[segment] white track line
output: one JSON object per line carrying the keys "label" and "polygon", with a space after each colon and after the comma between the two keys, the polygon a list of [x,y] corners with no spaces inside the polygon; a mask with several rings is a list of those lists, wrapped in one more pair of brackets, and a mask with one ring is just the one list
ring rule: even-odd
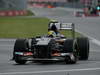
{"label": "white track line", "polygon": [[85,33],[78,31],[80,30],[75,29],[77,30],[75,31],[87,37],[95,44],[99,46],[100,46],[100,40],[98,40],[88,35],[84,34]]}
{"label": "white track line", "polygon": [[100,68],[88,68],[84,69],[76,69],[64,70],[54,70],[42,71],[37,71],[25,72],[12,72],[0,73],[0,75],[9,75],[22,74],[35,74],[48,73],[54,73],[59,72],[57,73],[62,72],[73,72],[86,71],[94,71],[92,70],[96,71],[94,70],[100,70]]}
{"label": "white track line", "polygon": [[94,38],[90,38],[93,39],[91,41],[99,46],[100,46],[100,41]]}

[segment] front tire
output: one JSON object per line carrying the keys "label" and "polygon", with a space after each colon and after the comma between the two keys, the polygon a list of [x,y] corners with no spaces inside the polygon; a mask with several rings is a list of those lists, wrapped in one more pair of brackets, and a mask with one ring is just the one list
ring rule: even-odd
{"label": "front tire", "polygon": [[74,59],[72,61],[71,56],[66,56],[65,59],[66,64],[75,64],[77,61],[77,55],[75,47],[76,49],[75,45],[76,47],[76,41],[72,39],[67,39],[64,43],[64,51],[65,53],[69,53],[73,55]]}
{"label": "front tire", "polygon": [[88,60],[89,56],[89,39],[84,37],[85,38],[77,38],[78,47],[79,51],[79,59],[82,60]]}
{"label": "front tire", "polygon": [[22,55],[15,54],[15,52],[23,52],[21,53],[26,52],[27,52],[29,48],[28,40],[26,39],[17,39],[15,42],[13,54],[13,57],[16,63],[20,64],[24,64],[28,61],[20,59],[24,56]]}
{"label": "front tire", "polygon": [[26,60],[22,60],[20,56],[16,56],[18,57],[15,57],[15,62],[18,64],[25,64],[27,61]]}

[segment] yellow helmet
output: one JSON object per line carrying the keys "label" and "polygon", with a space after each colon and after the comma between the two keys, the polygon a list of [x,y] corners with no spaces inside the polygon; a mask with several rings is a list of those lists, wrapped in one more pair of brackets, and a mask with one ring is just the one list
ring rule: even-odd
{"label": "yellow helmet", "polygon": [[51,31],[48,32],[48,35],[51,36],[55,37],[56,35],[56,33],[55,32],[51,30]]}

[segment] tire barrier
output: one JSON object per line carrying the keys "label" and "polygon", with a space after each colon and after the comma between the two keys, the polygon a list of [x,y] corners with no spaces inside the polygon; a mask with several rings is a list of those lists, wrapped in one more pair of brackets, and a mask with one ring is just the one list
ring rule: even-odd
{"label": "tire barrier", "polygon": [[9,11],[0,11],[0,16],[22,16],[27,15],[27,11],[25,10],[18,10],[20,11],[16,10],[11,10],[13,11],[7,10]]}

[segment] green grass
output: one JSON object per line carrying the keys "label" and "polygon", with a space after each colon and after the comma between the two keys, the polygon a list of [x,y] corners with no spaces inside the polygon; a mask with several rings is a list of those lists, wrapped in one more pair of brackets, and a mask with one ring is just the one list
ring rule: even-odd
{"label": "green grass", "polygon": [[49,19],[45,18],[28,18],[14,17],[0,17],[0,38],[23,38],[30,37],[28,38],[38,35],[42,35],[47,33],[47,30]]}
{"label": "green grass", "polygon": [[[73,34],[71,30],[62,30],[59,32],[67,37],[73,37]],[[77,32],[75,32],[75,36],[76,38],[79,37],[83,37],[83,35]]]}
{"label": "green grass", "polygon": [[[27,18],[21,17],[0,17],[0,38],[30,38],[35,36],[47,34],[48,30],[48,27],[49,19],[45,18],[33,18],[25,17]],[[71,35],[70,31],[65,32],[67,31],[61,31],[61,33],[68,36],[69,37],[71,37],[70,33]],[[75,33],[78,38],[80,35],[79,33]]]}

